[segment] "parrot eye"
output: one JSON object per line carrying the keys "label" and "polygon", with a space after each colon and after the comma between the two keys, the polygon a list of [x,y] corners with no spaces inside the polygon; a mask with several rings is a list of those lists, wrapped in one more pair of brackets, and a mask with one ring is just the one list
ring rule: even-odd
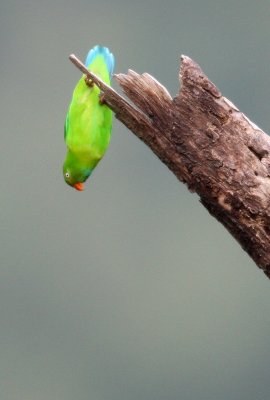
{"label": "parrot eye", "polygon": [[65,175],[66,178],[69,178],[70,176],[69,172],[66,172]]}

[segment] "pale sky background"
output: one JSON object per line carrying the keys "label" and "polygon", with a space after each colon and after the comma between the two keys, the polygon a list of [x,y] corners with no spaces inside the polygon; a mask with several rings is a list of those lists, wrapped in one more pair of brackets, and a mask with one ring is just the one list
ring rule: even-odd
{"label": "pale sky background", "polygon": [[195,59],[219,89],[264,130],[270,132],[270,1],[232,0],[143,0],[72,1],[0,0],[1,169],[0,259],[0,400],[268,400],[270,391],[270,282],[223,227],[211,217],[198,201],[151,152],[148,148],[115,119],[110,149],[90,179],[83,194],[65,185],[62,176],[62,164],[65,153],[63,126],[72,91],[81,74],[68,60],[68,55],[73,52],[83,59],[90,48],[96,44],[107,45],[116,56],[116,72],[126,72],[128,68],[154,75],[173,95],[177,93],[179,60],[182,53]]}

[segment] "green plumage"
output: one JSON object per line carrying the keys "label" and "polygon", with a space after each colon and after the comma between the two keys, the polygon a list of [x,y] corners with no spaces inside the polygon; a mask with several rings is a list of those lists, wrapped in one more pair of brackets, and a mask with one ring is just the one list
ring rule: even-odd
{"label": "green plumage", "polygon": [[[66,183],[80,190],[84,189],[82,184],[89,177],[93,170],[104,155],[106,151],[110,141],[112,122],[112,112],[105,104],[101,104],[100,99],[100,89],[95,85],[90,87],[86,83],[84,75],[76,85],[66,119],[65,126],[65,140],[67,147],[67,153],[63,168],[63,172]],[[113,67],[113,56],[108,51],[108,49],[97,46],[91,51],[95,53],[91,58],[94,58],[87,67],[92,72],[98,76],[105,82],[110,85],[110,74]],[[112,65],[108,64],[106,57],[109,53],[112,58]],[[105,51],[107,52],[104,56]]]}

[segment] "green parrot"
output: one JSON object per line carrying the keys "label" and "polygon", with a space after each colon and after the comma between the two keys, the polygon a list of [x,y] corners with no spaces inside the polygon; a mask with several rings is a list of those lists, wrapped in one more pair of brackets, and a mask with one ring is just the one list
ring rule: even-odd
{"label": "green parrot", "polygon": [[[75,88],[65,121],[64,137],[67,148],[67,152],[63,167],[63,174],[66,183],[71,186],[80,191],[84,190],[84,183],[88,178],[98,163],[104,155],[110,142],[112,123],[112,111],[100,100],[100,91],[98,87],[91,82],[87,81],[84,75],[82,76]],[[110,79],[112,75],[114,67],[114,57],[107,47],[95,46],[87,55],[85,63],[86,67],[99,77],[106,83],[110,85]]]}

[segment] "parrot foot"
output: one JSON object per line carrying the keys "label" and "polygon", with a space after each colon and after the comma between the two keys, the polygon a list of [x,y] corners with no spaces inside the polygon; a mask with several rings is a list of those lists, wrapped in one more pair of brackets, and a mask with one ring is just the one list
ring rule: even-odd
{"label": "parrot foot", "polygon": [[94,82],[91,80],[92,79],[86,76],[84,79],[87,86],[91,88],[94,86]]}
{"label": "parrot foot", "polygon": [[105,98],[105,94],[104,93],[100,93],[99,97],[99,101],[100,105],[104,105],[106,102]]}

